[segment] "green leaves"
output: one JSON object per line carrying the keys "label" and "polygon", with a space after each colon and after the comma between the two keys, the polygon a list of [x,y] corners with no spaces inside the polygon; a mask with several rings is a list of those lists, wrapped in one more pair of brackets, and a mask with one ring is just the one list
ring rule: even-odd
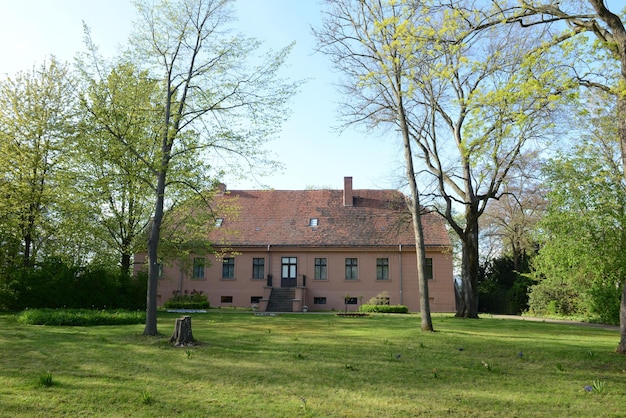
{"label": "green leaves", "polygon": [[[67,198],[64,192],[68,187],[67,178],[62,174],[68,164],[67,146],[71,138],[75,135],[76,107],[73,91],[73,81],[67,67],[51,58],[49,62],[29,72],[18,73],[14,78],[7,78],[0,83],[0,192],[3,197],[0,207],[0,232],[6,240],[16,244],[11,249],[3,246],[2,257],[9,265],[14,264],[32,265],[38,251],[53,246],[55,241],[49,239],[57,233],[54,221]],[[21,254],[22,260],[18,261],[18,254]]]}
{"label": "green leaves", "polygon": [[570,153],[558,155],[550,162],[545,171],[546,182],[550,187],[548,212],[540,224],[541,249],[533,264],[535,277],[540,283],[533,288],[530,303],[531,309],[541,312],[551,301],[560,313],[595,316],[606,322],[616,322],[618,318],[620,291],[626,272],[626,265],[623,255],[626,251],[626,193],[622,179],[619,146],[612,121],[614,112],[599,108],[597,117],[592,119],[591,136],[584,138]]}

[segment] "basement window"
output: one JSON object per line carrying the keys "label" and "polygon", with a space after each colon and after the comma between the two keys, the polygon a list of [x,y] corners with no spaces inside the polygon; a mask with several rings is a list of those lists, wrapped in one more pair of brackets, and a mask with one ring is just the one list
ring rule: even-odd
{"label": "basement window", "polygon": [[319,305],[324,305],[328,302],[325,301],[327,300],[326,297],[314,297],[314,304]]}
{"label": "basement window", "polygon": [[221,303],[233,303],[233,296],[221,296]]}
{"label": "basement window", "polygon": [[261,302],[262,296],[252,296],[250,300],[251,305],[252,304],[257,304]]}

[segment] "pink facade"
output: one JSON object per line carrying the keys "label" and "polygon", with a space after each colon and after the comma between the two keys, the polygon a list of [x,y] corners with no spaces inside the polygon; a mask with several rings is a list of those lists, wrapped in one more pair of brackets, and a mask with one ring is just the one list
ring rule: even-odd
{"label": "pink facade", "polygon": [[[282,287],[283,258],[296,259],[296,295],[293,306],[293,311],[299,311],[306,305],[310,311],[321,310],[345,310],[344,297],[357,298],[357,305],[348,305],[348,310],[356,310],[358,305],[383,292],[389,296],[389,303],[406,305],[412,313],[419,311],[419,296],[415,252],[415,247],[349,249],[345,248],[322,251],[305,248],[271,247],[263,249],[237,249],[239,254],[234,256],[234,278],[223,279],[223,260],[216,260],[214,256],[205,257],[204,278],[193,278],[193,270],[181,271],[176,267],[166,267],[159,283],[158,297],[160,306],[171,297],[174,291],[201,291],[206,294],[212,307],[225,306],[249,307],[256,303],[261,311],[269,299],[271,287]],[[454,312],[454,296],[451,255],[440,251],[427,251],[427,258],[432,259],[433,278],[429,282],[431,312]],[[345,258],[357,259],[357,279],[345,279]],[[389,279],[377,279],[377,259],[388,259]],[[325,279],[315,279],[315,258],[326,260],[327,274]],[[262,278],[253,278],[253,259],[263,259],[265,273]]]}
{"label": "pink facade", "polygon": [[[208,296],[211,307],[225,306],[246,307],[256,306],[261,312],[266,310],[273,288],[289,288],[294,290],[289,311],[302,311],[304,306],[310,311],[344,310],[346,297],[351,298],[348,310],[356,310],[360,304],[384,292],[389,298],[389,303],[405,305],[413,312],[419,311],[419,293],[414,240],[410,217],[402,204],[398,204],[399,193],[392,191],[352,190],[352,178],[346,178],[344,191],[233,191],[216,197],[238,207],[238,215],[232,219],[219,218],[219,225],[209,238],[213,242],[228,242],[228,248],[219,260],[213,255],[191,255],[188,265],[196,266],[182,269],[175,265],[165,266],[158,288],[158,300],[160,306],[177,291],[201,291]],[[424,216],[431,312],[454,312],[455,300],[450,242],[442,222],[433,213]],[[144,255],[136,255],[136,265],[142,265]]]}

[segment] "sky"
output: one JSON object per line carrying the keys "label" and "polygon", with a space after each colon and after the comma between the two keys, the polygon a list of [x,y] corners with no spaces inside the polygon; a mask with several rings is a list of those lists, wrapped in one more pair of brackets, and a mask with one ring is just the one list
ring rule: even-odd
{"label": "sky", "polygon": [[[340,123],[336,113],[341,99],[334,84],[339,76],[332,68],[324,55],[314,52],[315,40],[311,32],[311,26],[319,27],[321,20],[319,0],[237,0],[236,5],[239,29],[245,34],[264,41],[264,47],[277,50],[295,41],[296,45],[287,63],[285,75],[294,80],[308,80],[290,102],[291,116],[275,140],[266,145],[274,156],[285,168],[266,177],[241,180],[228,177],[224,179],[228,189],[258,189],[264,185],[277,190],[297,190],[309,188],[342,189],[344,176],[353,176],[353,188],[358,189],[374,189],[397,188],[403,171],[402,153],[398,138],[387,135],[368,134],[363,130],[349,129],[340,133],[336,128]],[[84,50],[83,39],[83,22],[90,27],[92,38],[105,58],[115,56],[120,46],[125,44],[136,16],[130,0],[0,0],[1,19],[0,32],[0,79],[40,65],[50,54],[62,61],[71,62],[77,53]]]}

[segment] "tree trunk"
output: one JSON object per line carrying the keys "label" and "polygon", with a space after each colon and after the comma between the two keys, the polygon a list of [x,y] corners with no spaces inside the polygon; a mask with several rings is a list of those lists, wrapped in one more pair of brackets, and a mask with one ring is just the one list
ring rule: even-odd
{"label": "tree trunk", "polygon": [[[626,181],[626,96],[622,94],[617,97],[618,127],[618,134],[620,141],[623,173]],[[620,354],[626,354],[626,279],[622,285],[622,292],[620,308],[620,341],[616,350]],[[626,50],[623,50],[622,65],[622,85],[626,85]]]}
{"label": "tree trunk", "polygon": [[416,245],[417,266],[419,277],[420,305],[421,323],[421,331],[434,331],[431,315],[429,293],[428,280],[425,275],[425,264],[426,259],[423,238],[423,230],[421,222],[421,216],[419,213],[417,216],[413,215],[413,222],[418,225],[415,227],[417,240]]}
{"label": "tree trunk", "polygon": [[124,252],[123,254],[122,252],[121,263],[121,268],[120,266],[121,274],[126,277],[130,276],[131,270],[131,263],[132,255],[129,253]]}
{"label": "tree trunk", "polygon": [[29,232],[25,234],[24,238],[24,242],[23,261],[22,263],[23,267],[27,268],[31,266],[31,253],[30,253],[32,241],[32,237],[30,233],[31,232]]}
{"label": "tree trunk", "polygon": [[478,283],[479,261],[478,232],[478,224],[477,220],[472,221],[468,220],[465,232],[461,237],[462,247],[461,289],[461,299],[455,316],[465,318],[478,318]]}
{"label": "tree trunk", "polygon": [[192,333],[191,320],[191,316],[184,316],[184,317],[176,319],[174,332],[170,339],[170,343],[174,343],[175,346],[179,347],[193,345],[194,341]]}
{"label": "tree trunk", "polygon": [[[612,33],[612,41],[617,45],[618,53],[620,60],[620,69],[621,77],[618,90],[617,99],[618,136],[620,142],[623,173],[626,180],[626,95],[623,90],[626,86],[626,30],[620,16],[613,13],[605,6],[605,2],[600,0],[589,0],[589,2],[595,10],[599,18],[603,20],[608,26]],[[620,342],[616,350],[619,354],[626,354],[626,281],[623,282],[622,295],[620,307]],[[600,34],[596,33],[600,39],[604,39],[604,34]]]}
{"label": "tree trunk", "polygon": [[409,207],[412,217],[416,249],[417,270],[418,276],[420,312],[421,318],[421,331],[434,331],[431,315],[428,286],[428,280],[425,275],[425,269],[426,259],[423,229],[421,219],[421,207],[419,190],[417,184],[415,171],[413,163],[413,154],[411,148],[411,142],[401,97],[398,100],[398,114],[402,133],[406,166],[406,175],[411,191],[411,197],[409,203]]}
{"label": "tree trunk", "polygon": [[144,335],[157,336],[157,298],[158,276],[158,247],[160,236],[160,232],[164,211],[164,198],[166,179],[166,172],[164,167],[158,174],[155,210],[152,225],[149,232],[148,247],[148,277],[147,296],[146,323],[144,331]]}

